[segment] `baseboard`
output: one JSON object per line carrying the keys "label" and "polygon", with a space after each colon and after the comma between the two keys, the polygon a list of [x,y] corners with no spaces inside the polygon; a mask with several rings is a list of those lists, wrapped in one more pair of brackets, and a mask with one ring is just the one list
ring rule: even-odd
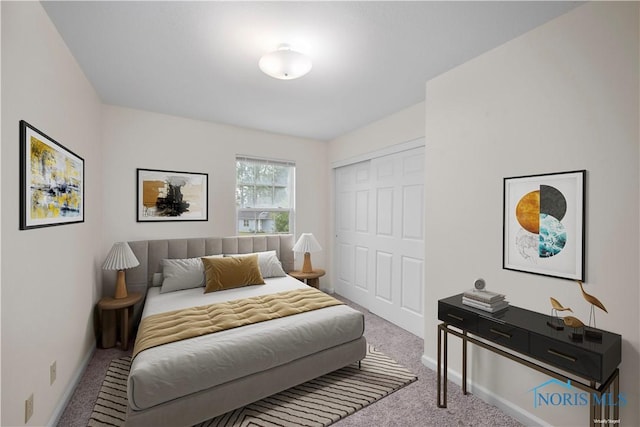
{"label": "baseboard", "polygon": [[478,397],[487,403],[497,407],[505,413],[509,415],[525,425],[534,425],[544,427],[553,427],[552,425],[522,408],[516,405],[512,402],[484,387],[471,383],[468,389],[471,393]]}
{"label": "baseboard", "polygon": [[50,419],[47,425],[53,427],[58,425],[58,423],[71,399],[75,390],[83,375],[96,349],[95,341],[94,344],[90,350],[82,360],[81,367],[72,378],[57,406],[56,406]]}
{"label": "baseboard", "polygon": [[434,359],[430,358],[423,354],[421,358],[421,363],[433,371],[437,371],[437,363]]}
{"label": "baseboard", "polygon": [[[525,425],[534,425],[548,427],[552,425],[522,408],[516,405],[512,402],[498,395],[484,387],[475,384],[467,379],[467,390],[485,402],[496,407]],[[449,368],[448,371],[448,379],[462,388],[462,374]],[[420,361],[428,368],[437,372],[437,361],[423,354]]]}
{"label": "baseboard", "polygon": [[[460,387],[462,387],[462,377],[460,373],[448,367],[448,380],[453,382]],[[421,358],[422,363],[427,367],[437,373],[437,363],[434,359],[428,358],[425,354]],[[468,387],[470,384],[468,380]]]}

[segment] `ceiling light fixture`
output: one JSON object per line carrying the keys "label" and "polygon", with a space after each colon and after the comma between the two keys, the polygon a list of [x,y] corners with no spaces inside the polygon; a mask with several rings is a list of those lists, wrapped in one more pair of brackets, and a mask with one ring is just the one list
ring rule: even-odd
{"label": "ceiling light fixture", "polygon": [[266,54],[260,59],[259,64],[260,69],[266,74],[277,79],[290,80],[302,77],[310,71],[312,67],[311,59],[306,55],[296,51],[292,50],[290,45],[286,44],[280,44],[277,50]]}

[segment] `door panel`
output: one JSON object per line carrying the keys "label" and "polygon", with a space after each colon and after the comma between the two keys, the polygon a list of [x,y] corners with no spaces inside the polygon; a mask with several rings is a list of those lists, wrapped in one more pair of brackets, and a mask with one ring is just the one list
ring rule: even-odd
{"label": "door panel", "polygon": [[365,247],[360,246],[356,246],[356,250],[355,265],[355,281],[354,285],[359,288],[365,291],[367,290],[367,285],[368,265],[369,249]]}
{"label": "door panel", "polygon": [[377,188],[377,205],[375,214],[377,219],[377,234],[380,236],[393,236],[393,210],[394,188]]}
{"label": "door panel", "polygon": [[369,190],[361,190],[356,192],[356,204],[355,208],[356,212],[355,214],[356,218],[356,231],[362,233],[367,233],[369,230]]}
{"label": "door panel", "polygon": [[402,285],[401,294],[401,307],[414,313],[420,316],[423,314],[422,305],[423,297],[421,284],[423,275],[423,260],[411,257],[403,256],[401,263],[402,267],[401,280]]}
{"label": "door panel", "polygon": [[421,213],[423,205],[423,185],[408,185],[403,187],[403,196],[402,201],[403,205],[402,228],[403,226],[402,238],[407,239],[423,240],[423,227],[424,219],[421,215],[420,217],[415,213]]}
{"label": "door panel", "polygon": [[384,318],[419,336],[423,336],[424,219],[424,146],[335,169],[336,242],[335,261],[337,276],[336,291]]}
{"label": "door panel", "polygon": [[392,303],[392,292],[393,270],[392,264],[393,262],[393,254],[381,251],[376,251],[376,297],[387,303]]}
{"label": "door panel", "polygon": [[336,279],[336,291],[340,294],[361,305],[368,306],[368,300],[370,292],[369,274],[370,258],[370,248],[367,237],[371,231],[371,212],[370,207],[371,199],[369,161],[335,169],[336,195],[336,235],[340,237],[336,238],[336,260],[335,264],[337,273]]}

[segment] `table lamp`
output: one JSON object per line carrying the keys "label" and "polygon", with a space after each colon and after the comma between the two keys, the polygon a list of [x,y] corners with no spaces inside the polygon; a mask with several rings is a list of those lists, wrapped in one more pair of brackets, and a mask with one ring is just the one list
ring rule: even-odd
{"label": "table lamp", "polygon": [[304,258],[302,270],[303,273],[311,273],[313,270],[311,261],[310,252],[317,252],[323,250],[315,238],[312,233],[302,233],[292,250],[297,253],[304,252]]}
{"label": "table lamp", "polygon": [[105,270],[118,270],[114,298],[117,299],[127,298],[128,294],[125,279],[125,269],[131,268],[139,265],[139,262],[131,249],[126,242],[119,242],[115,243],[107,256],[102,268]]}

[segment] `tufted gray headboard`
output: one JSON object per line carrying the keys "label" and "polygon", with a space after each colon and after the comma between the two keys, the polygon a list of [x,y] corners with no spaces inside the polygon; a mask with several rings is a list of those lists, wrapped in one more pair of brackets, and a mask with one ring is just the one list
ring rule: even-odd
{"label": "tufted gray headboard", "polygon": [[294,242],[294,235],[261,235],[255,236],[217,237],[199,238],[169,239],[134,241],[128,243],[141,265],[126,271],[126,282],[129,287],[146,289],[151,285],[154,273],[161,272],[161,259],[189,258],[220,254],[236,254],[268,251],[275,250],[286,272],[293,270],[294,266],[294,259],[292,249]]}

